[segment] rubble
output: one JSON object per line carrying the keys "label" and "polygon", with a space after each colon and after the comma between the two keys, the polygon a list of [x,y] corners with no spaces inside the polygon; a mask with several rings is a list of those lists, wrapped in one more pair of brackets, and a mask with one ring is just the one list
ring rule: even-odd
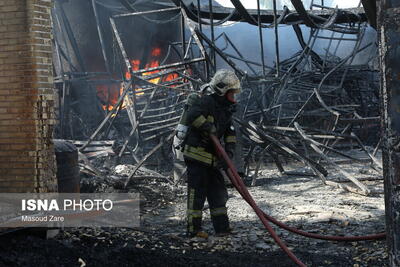
{"label": "rubble", "polygon": [[[298,155],[304,158],[305,154],[324,158],[329,153],[338,151],[335,147],[347,141],[356,141],[361,148],[367,143],[377,144],[380,138],[376,136],[366,136],[365,132],[374,127],[378,128],[379,114],[377,107],[378,95],[376,59],[376,46],[372,43],[366,43],[365,35],[368,25],[362,9],[350,10],[334,10],[315,4],[322,14],[306,12],[301,2],[292,0],[295,10],[273,11],[274,21],[270,24],[263,24],[252,17],[239,1],[232,1],[237,13],[247,22],[260,28],[274,28],[276,56],[274,67],[247,60],[225,31],[218,36],[214,36],[214,29],[225,21],[202,20],[200,7],[188,7],[175,1],[176,7],[140,12],[132,5],[124,5],[128,12],[110,15],[111,33],[116,51],[112,52],[122,64],[120,88],[114,86],[108,88],[108,103],[102,107],[109,112],[80,147],[80,152],[102,157],[107,150],[90,152],[95,139],[123,141],[114,150],[119,159],[128,158],[136,163],[137,169],[147,161],[156,159],[157,164],[169,162],[171,153],[164,154],[163,150],[170,150],[173,131],[178,122],[187,94],[198,90],[216,68],[215,53],[241,77],[243,92],[239,98],[238,123],[258,122],[258,126],[284,144],[289,140],[293,149],[307,149]],[[176,20],[179,14],[182,18],[179,27],[186,27],[191,36],[182,35],[179,43],[169,43],[168,48],[161,59],[162,48],[157,47],[148,48],[150,56],[148,63],[132,58],[129,37],[125,35],[124,23],[142,18],[151,23],[155,23],[151,16],[163,16],[167,18],[161,24]],[[284,60],[279,59],[279,32],[275,29],[278,23],[291,25],[302,50]],[[257,141],[245,139],[244,145],[247,152],[246,159],[250,159],[260,146]],[[318,140],[312,140],[305,136],[293,137],[294,122],[298,124],[296,130],[305,129],[316,133]],[[110,66],[104,41],[107,37],[99,31],[99,38],[106,67]],[[368,189],[354,179],[355,188],[342,186],[350,191],[368,194]],[[316,52],[318,41],[327,39],[324,53]],[[312,27],[307,41],[304,37],[302,23]],[[262,160],[264,153],[271,154],[277,151],[266,151],[270,147],[267,142],[261,145],[265,151],[257,157]],[[338,51],[351,46],[351,51],[344,57],[338,57]],[[326,173],[313,170],[313,175],[318,175],[325,184]],[[211,39],[202,28],[202,24],[210,25]],[[181,59],[170,64],[173,56],[171,51],[175,51]],[[356,63],[361,54],[369,56],[360,65]],[[59,25],[60,29],[69,27],[60,8],[64,23]],[[110,90],[118,89],[116,98],[111,100]],[[263,38],[260,30],[261,59],[263,59]],[[98,93],[105,90],[104,84],[97,86]],[[226,51],[228,47],[234,50],[236,55]],[[369,154],[371,161],[377,166],[373,156]],[[243,69],[242,61],[251,72]],[[327,181],[334,186],[340,186],[331,181]],[[95,13],[96,24],[100,23]],[[136,168],[130,175],[135,176]],[[159,160],[161,156],[167,161]],[[119,125],[124,120],[124,126]]]}
{"label": "rubble", "polygon": [[[216,237],[213,233],[208,211],[205,210],[204,228],[212,235],[205,241],[186,238],[184,215],[186,211],[185,186],[180,186],[173,190],[169,184],[162,180],[156,182],[150,179],[140,179],[127,190],[137,190],[141,195],[141,227],[137,229],[122,229],[92,228],[66,229],[54,240],[44,240],[33,237],[22,237],[2,248],[0,255],[1,262],[10,264],[17,263],[21,264],[29,262],[62,262],[66,265],[77,264],[80,257],[87,265],[101,265],[105,262],[114,265],[127,265],[138,264],[146,266],[158,264],[179,266],[213,264],[224,266],[265,266],[266,260],[273,266],[292,266],[291,260],[287,259],[264,229],[250,208],[233,188],[229,189],[228,211],[234,231],[232,235],[224,237]],[[283,176],[269,165],[261,168],[257,184],[249,189],[261,208],[282,221],[303,230],[316,233],[340,235],[363,235],[384,231],[384,204],[382,195],[368,196],[347,193],[342,190],[320,185],[318,180],[308,177],[297,177]],[[277,229],[278,233],[300,258],[312,266],[386,266],[387,255],[385,241],[370,241],[346,243],[308,239]],[[356,177],[363,176],[353,164],[340,165]],[[370,187],[382,187],[382,181],[364,181]],[[303,167],[298,164],[288,164],[288,170],[302,171]],[[33,249],[28,251],[24,248],[27,243],[34,243]],[[108,180],[116,179],[110,176]],[[6,258],[1,255],[11,255]]]}
{"label": "rubble", "polygon": [[[335,235],[364,235],[384,231],[384,213],[382,173],[380,150],[381,143],[378,106],[379,96],[376,45],[364,38],[369,27],[362,9],[342,10],[319,6],[320,11],[306,11],[301,1],[291,1],[296,10],[273,10],[269,13],[246,10],[240,1],[231,1],[235,7],[220,21],[215,21],[211,4],[206,21],[204,7],[186,6],[179,1],[172,1],[177,5],[155,10],[139,11],[127,1],[121,1],[123,9],[109,8],[109,31],[101,32],[96,0],[91,2],[106,72],[87,72],[61,4],[56,5],[53,16],[59,30],[68,36],[69,44],[60,45],[64,35],[56,35],[55,46],[59,61],[57,80],[61,97],[59,135],[72,140],[80,149],[81,192],[138,192],[141,197],[141,229],[66,229],[56,239],[46,244],[34,239],[44,250],[34,249],[38,264],[51,254],[55,254],[54,263],[64,259],[64,264],[99,265],[112,261],[116,265],[172,265],[265,266],[267,258],[270,266],[291,266],[291,262],[267,234],[253,212],[233,189],[229,190],[228,212],[235,231],[231,236],[217,237],[212,234],[207,241],[185,238],[185,185],[172,181],[171,142],[188,94],[199,90],[218,67],[227,65],[240,76],[243,89],[239,100],[235,121],[240,130],[238,136],[244,149],[237,153],[243,161],[244,177],[251,193],[262,209],[286,223],[310,232]],[[294,253],[311,266],[385,266],[387,255],[384,241],[345,243],[306,239],[277,229]],[[175,22],[174,27],[182,29],[179,42],[168,40],[164,50],[157,46],[145,48],[141,59],[134,55],[127,25],[140,18],[150,23],[165,24]],[[248,59],[226,32],[216,36],[214,28],[233,18],[258,27],[259,36],[252,41],[260,43],[260,62]],[[86,97],[100,108],[100,115],[90,118],[71,104],[72,96],[67,94],[76,81],[84,81],[93,94]],[[301,49],[288,58],[281,60],[279,24],[290,24]],[[275,56],[272,66],[265,63],[263,29],[274,28]],[[33,257],[30,251],[22,253],[23,240],[4,250],[18,250],[22,255],[22,260],[12,257],[6,263],[24,263]],[[77,62],[69,62],[64,50],[71,47]],[[205,229],[212,233],[209,215],[206,210]],[[325,47],[318,49],[317,42],[327,40]],[[53,249],[66,250],[65,256],[55,253]],[[310,27],[308,37],[300,23]],[[349,49],[344,57],[337,52],[342,49]],[[159,14],[168,14],[161,20],[155,20]],[[209,26],[209,33],[204,29],[203,25]],[[111,45],[104,40],[112,40]]]}

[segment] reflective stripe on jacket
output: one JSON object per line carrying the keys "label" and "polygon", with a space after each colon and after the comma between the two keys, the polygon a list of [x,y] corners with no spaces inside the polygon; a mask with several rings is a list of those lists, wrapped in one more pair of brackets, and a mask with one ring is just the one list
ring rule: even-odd
{"label": "reflective stripe on jacket", "polygon": [[207,122],[212,123],[215,125],[217,132],[216,134],[219,139],[224,138],[225,148],[232,147],[236,142],[236,137],[235,130],[232,124],[232,103],[230,102],[224,97],[219,96],[215,94],[204,96],[190,106],[187,112],[187,117],[189,128],[186,141],[185,143],[184,156],[190,159],[202,162],[208,165],[215,166],[217,161],[217,158],[215,154],[214,148],[210,141],[204,137],[202,126]]}

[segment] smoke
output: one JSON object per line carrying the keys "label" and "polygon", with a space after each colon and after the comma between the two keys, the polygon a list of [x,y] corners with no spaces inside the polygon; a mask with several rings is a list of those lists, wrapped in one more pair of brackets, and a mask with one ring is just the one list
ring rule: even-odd
{"label": "smoke", "polygon": [[[220,27],[215,27],[215,36],[217,37],[223,33],[225,33],[241,53],[244,58],[261,64],[261,47],[259,31],[258,27],[242,22],[232,23],[228,26]],[[320,55],[323,59],[327,56],[330,57],[334,55],[338,61],[348,56],[353,52],[356,42],[351,40],[343,41],[333,40],[331,43],[329,39],[316,39],[313,50]],[[279,62],[291,57],[302,49],[291,26],[280,25],[278,29],[279,51]],[[367,64],[373,57],[377,55],[376,38],[376,31],[371,27],[367,27],[361,43],[360,48],[372,43],[370,47],[359,53],[352,62],[353,65]],[[272,67],[276,64],[276,54],[274,29],[262,29],[264,56],[265,65]],[[318,32],[318,36],[339,38],[356,39],[356,35],[333,33],[330,31],[326,30]],[[216,43],[219,48],[225,48],[226,53],[238,56],[232,46],[226,44],[222,37]],[[304,39],[307,42],[310,36],[310,28],[303,25],[301,27]],[[244,63],[234,59],[233,60],[241,69],[250,72],[249,67]],[[228,65],[222,58],[218,58],[217,66],[223,68],[229,67]],[[208,37],[211,38],[210,27],[203,27],[204,30]],[[251,65],[256,71],[261,72],[261,67],[255,65]]]}
{"label": "smoke", "polygon": [[[91,1],[73,0],[66,2],[57,0],[56,6],[57,14],[60,20],[63,31],[58,33],[58,40],[63,49],[72,59],[73,65],[78,67],[80,71],[97,72],[105,72],[106,69],[98,34],[96,22]],[[176,16],[176,12],[165,12],[148,15],[144,19],[143,16],[138,16],[116,19],[116,25],[126,51],[130,59],[139,59],[145,62],[152,47],[160,47],[166,54],[168,44],[180,40],[179,16],[175,20],[169,21],[172,17]],[[119,14],[132,13],[115,0],[96,0],[96,4],[100,26],[104,39],[105,49],[111,70],[120,71],[121,56],[110,23],[110,17]],[[139,11],[161,9],[167,7],[163,1],[136,1],[132,6],[133,9]],[[72,36],[67,36],[66,31],[67,26],[71,28]],[[61,9],[65,12],[66,21],[62,19]],[[75,40],[77,46],[73,47],[72,42],[69,37]],[[80,68],[79,60],[83,63],[83,69]],[[68,70],[68,66],[65,66],[64,70]],[[81,59],[78,59],[78,53]]]}

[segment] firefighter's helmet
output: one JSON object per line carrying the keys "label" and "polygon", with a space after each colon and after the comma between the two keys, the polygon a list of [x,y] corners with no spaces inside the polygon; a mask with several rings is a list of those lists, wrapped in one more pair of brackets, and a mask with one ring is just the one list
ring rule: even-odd
{"label": "firefighter's helmet", "polygon": [[221,96],[225,95],[229,90],[233,90],[234,93],[239,93],[241,88],[240,81],[234,72],[230,70],[222,69],[216,72],[209,84],[213,91],[217,94]]}

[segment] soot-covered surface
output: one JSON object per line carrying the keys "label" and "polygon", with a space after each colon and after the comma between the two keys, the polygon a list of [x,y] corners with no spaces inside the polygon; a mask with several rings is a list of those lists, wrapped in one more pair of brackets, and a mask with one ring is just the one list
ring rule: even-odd
{"label": "soot-covered surface", "polygon": [[[210,234],[208,241],[185,238],[185,185],[175,188],[161,179],[136,179],[132,182],[129,191],[141,193],[141,227],[137,229],[102,229],[82,228],[64,229],[56,238],[48,240],[35,236],[25,234],[2,236],[0,244],[0,266],[210,266],[295,266],[273,241],[251,209],[233,188],[229,188],[228,210],[234,233],[226,237],[216,237],[213,233],[208,211],[205,211],[204,227]],[[334,235],[365,235],[384,231],[384,208],[383,195],[362,196],[325,186],[317,178],[301,177],[282,177],[270,166],[266,166],[262,171],[255,187],[250,188],[250,192],[265,212],[290,225],[310,232]],[[300,259],[309,266],[385,266],[387,259],[385,240],[343,243],[309,239],[277,229],[278,234]],[[91,177],[83,180],[88,191],[118,191],[124,178],[123,174],[111,174],[104,178]],[[372,189],[382,189],[382,180],[373,180],[380,177],[379,173],[368,170],[364,165],[349,164],[341,166],[358,177],[368,178],[375,181],[365,181]],[[292,168],[301,171],[297,165]]]}

